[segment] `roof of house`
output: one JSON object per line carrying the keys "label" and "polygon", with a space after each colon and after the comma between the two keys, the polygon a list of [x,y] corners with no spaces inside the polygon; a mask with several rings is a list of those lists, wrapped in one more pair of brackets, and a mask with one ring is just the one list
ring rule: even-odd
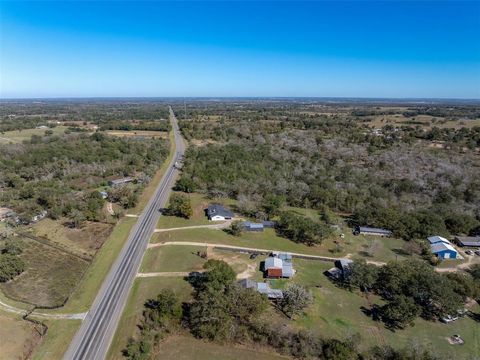
{"label": "roof of house", "polygon": [[427,238],[430,243],[430,244],[441,243],[450,244],[450,241],[440,236],[431,236]]}
{"label": "roof of house", "polygon": [[265,261],[265,269],[267,270],[271,268],[277,268],[281,269],[283,264],[283,260],[277,257],[268,257]]}
{"label": "roof of house", "polygon": [[230,211],[224,208],[224,206],[219,204],[212,204],[208,206],[207,210],[207,214],[209,217],[218,216],[229,217],[233,217],[233,213]]}
{"label": "roof of house", "polygon": [[353,263],[353,261],[349,259],[340,259],[335,261],[335,265],[342,270],[344,270],[348,268],[351,263]]}
{"label": "roof of house", "polygon": [[392,231],[386,229],[369,227],[361,227],[361,226],[357,229],[361,232],[378,233],[388,235],[392,234]]}
{"label": "roof of house", "polygon": [[431,244],[431,250],[434,254],[439,252],[448,250],[456,253],[457,252],[455,248],[449,243],[440,242],[436,242],[438,243]]}
{"label": "roof of house", "polygon": [[291,263],[292,259],[292,255],[289,253],[278,253],[277,257],[281,259],[283,260],[281,261],[290,261]]}
{"label": "roof of house", "polygon": [[480,246],[480,236],[456,236],[455,239],[464,246]]}
{"label": "roof of house", "polygon": [[282,268],[271,268],[267,269],[267,275],[270,277],[282,277],[283,273],[282,272]]}
{"label": "roof of house", "polygon": [[273,221],[262,221],[262,224],[266,227],[274,227],[276,223]]}
{"label": "roof of house", "polygon": [[288,278],[293,276],[295,272],[295,271],[293,268],[293,267],[292,263],[288,262],[284,262],[282,268],[282,276]]}

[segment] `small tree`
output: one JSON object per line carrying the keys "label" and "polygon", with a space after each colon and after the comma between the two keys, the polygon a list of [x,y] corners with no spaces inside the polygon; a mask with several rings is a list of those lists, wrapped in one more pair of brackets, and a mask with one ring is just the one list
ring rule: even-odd
{"label": "small tree", "polygon": [[1,253],[13,255],[17,255],[21,254],[23,250],[23,246],[22,245],[19,241],[15,241],[11,239],[10,239],[6,241],[4,248]]}
{"label": "small tree", "polygon": [[284,295],[280,305],[281,310],[290,318],[302,312],[313,300],[313,298],[310,292],[302,286],[294,283],[288,286],[285,290],[283,294]]}
{"label": "small tree", "polygon": [[183,194],[173,194],[170,199],[169,203],[169,207],[167,209],[167,213],[174,216],[181,217],[189,219],[193,214],[193,210],[191,204],[190,198]]}
{"label": "small tree", "polygon": [[367,264],[365,260],[355,260],[349,267],[349,274],[346,280],[350,284],[358,287],[366,291],[374,286],[378,279],[378,270],[377,266],[371,264]]}
{"label": "small tree", "polygon": [[240,236],[242,232],[243,228],[242,226],[242,222],[238,220],[234,221],[233,221],[229,228],[227,230],[228,233],[234,236]]}
{"label": "small tree", "polygon": [[382,307],[380,312],[383,320],[388,325],[393,328],[398,328],[402,329],[408,325],[413,325],[413,321],[420,313],[420,309],[413,299],[402,295],[399,295]]}

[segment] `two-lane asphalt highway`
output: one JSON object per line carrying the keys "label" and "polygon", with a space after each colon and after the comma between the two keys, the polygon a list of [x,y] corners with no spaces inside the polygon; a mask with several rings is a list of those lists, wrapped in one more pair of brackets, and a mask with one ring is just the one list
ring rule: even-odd
{"label": "two-lane asphalt highway", "polygon": [[140,216],[118,258],[112,267],[101,288],[92,306],[66,352],[63,359],[88,360],[94,360],[105,359],[124,307],[132,284],[137,273],[144,253],[160,216],[160,209],[164,207],[168,199],[178,171],[175,167],[175,163],[183,156],[185,147],[175,116],[170,106],[170,118],[174,133],[176,152],[154,195]]}

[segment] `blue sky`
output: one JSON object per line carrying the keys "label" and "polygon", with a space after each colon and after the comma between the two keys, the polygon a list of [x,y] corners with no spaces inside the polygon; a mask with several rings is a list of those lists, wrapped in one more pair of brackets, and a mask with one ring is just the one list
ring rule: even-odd
{"label": "blue sky", "polygon": [[219,2],[128,2],[124,1],[88,2],[6,2],[0,0],[0,97],[189,96],[285,96],[480,98],[480,2],[406,1],[369,2],[365,1],[311,2]]}

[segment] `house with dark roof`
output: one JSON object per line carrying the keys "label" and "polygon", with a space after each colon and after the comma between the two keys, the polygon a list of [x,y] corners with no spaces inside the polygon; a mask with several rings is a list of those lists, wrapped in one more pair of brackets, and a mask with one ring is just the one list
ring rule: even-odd
{"label": "house with dark roof", "polygon": [[479,247],[480,249],[480,236],[456,236],[454,239],[455,243],[462,247]]}
{"label": "house with dark roof", "polygon": [[384,237],[388,237],[392,235],[392,231],[386,229],[369,227],[360,226],[356,226],[354,231],[353,232],[354,235],[371,235]]}
{"label": "house with dark roof", "polygon": [[208,207],[205,211],[207,216],[209,220],[214,221],[219,221],[231,219],[234,217],[234,213],[226,209],[223,205],[217,204],[212,204],[208,206]]}

